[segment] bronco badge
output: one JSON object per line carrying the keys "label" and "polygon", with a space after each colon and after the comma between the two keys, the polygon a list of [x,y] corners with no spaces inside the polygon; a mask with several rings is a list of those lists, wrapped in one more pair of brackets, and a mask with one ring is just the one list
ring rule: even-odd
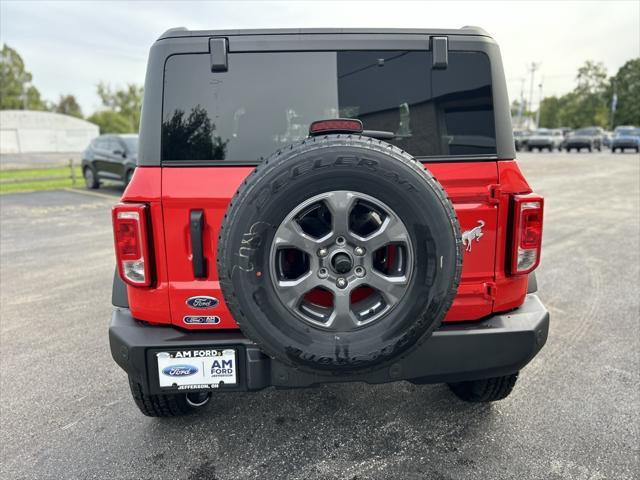
{"label": "bronco badge", "polygon": [[466,251],[470,252],[472,248],[472,241],[475,239],[477,243],[483,235],[482,228],[486,223],[482,220],[478,220],[479,225],[473,228],[462,233],[462,242],[466,247]]}

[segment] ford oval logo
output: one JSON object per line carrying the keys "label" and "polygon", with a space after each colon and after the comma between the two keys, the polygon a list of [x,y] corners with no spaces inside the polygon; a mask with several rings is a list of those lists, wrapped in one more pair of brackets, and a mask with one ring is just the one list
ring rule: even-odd
{"label": "ford oval logo", "polygon": [[189,307],[197,309],[203,309],[212,308],[218,305],[219,301],[215,297],[203,296],[195,296],[187,299],[186,302]]}
{"label": "ford oval logo", "polygon": [[193,375],[198,372],[198,368],[194,366],[190,365],[186,365],[180,364],[182,365],[174,365],[166,367],[162,370],[162,374],[172,377],[180,377],[189,376]]}

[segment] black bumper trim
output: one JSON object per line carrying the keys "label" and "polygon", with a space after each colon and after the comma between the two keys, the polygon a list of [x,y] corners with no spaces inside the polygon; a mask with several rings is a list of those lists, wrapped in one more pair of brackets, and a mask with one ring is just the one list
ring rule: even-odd
{"label": "black bumper trim", "polygon": [[495,315],[483,321],[441,326],[430,338],[411,353],[390,366],[368,373],[336,376],[311,374],[287,366],[264,355],[256,345],[247,339],[238,331],[186,331],[171,327],[149,326],[134,319],[128,309],[114,308],[109,331],[110,346],[113,358],[148,393],[161,393],[157,383],[157,374],[153,370],[151,350],[182,349],[210,346],[229,346],[238,349],[239,381],[237,386],[221,388],[217,391],[231,390],[253,391],[272,386],[283,388],[296,388],[331,382],[353,382],[382,383],[400,380],[407,380],[417,383],[453,382],[506,375],[519,371],[536,355],[546,342],[549,328],[549,314],[536,295],[530,293],[521,307],[507,314]]}

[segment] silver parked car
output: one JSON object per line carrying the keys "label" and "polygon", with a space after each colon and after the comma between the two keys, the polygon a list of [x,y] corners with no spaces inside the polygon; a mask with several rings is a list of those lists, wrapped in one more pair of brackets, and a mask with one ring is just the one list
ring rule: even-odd
{"label": "silver parked car", "polygon": [[559,129],[552,129],[542,128],[535,131],[529,139],[527,145],[527,150],[530,151],[537,148],[540,152],[544,149],[551,151],[555,149],[560,150],[564,139],[563,131]]}

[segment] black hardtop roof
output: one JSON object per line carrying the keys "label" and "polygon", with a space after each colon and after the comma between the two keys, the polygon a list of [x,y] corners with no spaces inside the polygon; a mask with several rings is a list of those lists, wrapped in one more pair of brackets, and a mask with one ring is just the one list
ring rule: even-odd
{"label": "black hardtop roof", "polygon": [[158,39],[159,40],[170,38],[191,37],[230,36],[255,35],[290,35],[313,34],[329,34],[333,35],[346,34],[396,34],[419,35],[440,35],[447,36],[451,35],[468,36],[480,36],[491,37],[484,29],[474,26],[465,26],[458,29],[420,29],[398,28],[302,28],[296,29],[292,28],[274,29],[241,29],[219,30],[189,30],[184,27],[171,28],[163,33]]}
{"label": "black hardtop roof", "polygon": [[431,38],[440,36],[447,37],[446,43],[448,51],[476,51],[487,55],[490,62],[496,136],[496,155],[489,156],[489,160],[516,158],[507,90],[499,47],[495,41],[486,31],[478,27],[466,26],[459,29],[361,28],[244,29],[214,30],[188,30],[184,27],[171,29],[162,34],[151,48],[148,61],[140,129],[140,140],[138,166],[159,166],[161,162],[161,128],[163,117],[164,74],[167,58],[175,55],[190,54],[211,55],[211,37],[226,37],[228,41],[227,48],[229,53],[287,51],[375,50],[429,50],[433,48]]}

